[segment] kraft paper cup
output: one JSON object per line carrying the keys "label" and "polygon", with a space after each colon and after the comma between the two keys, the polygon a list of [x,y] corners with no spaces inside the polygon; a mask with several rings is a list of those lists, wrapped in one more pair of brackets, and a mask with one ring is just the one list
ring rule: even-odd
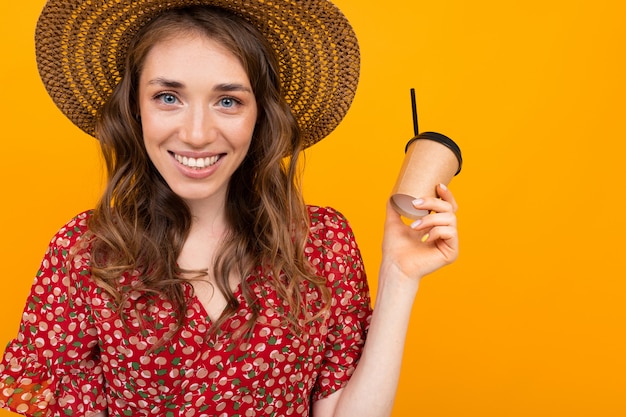
{"label": "kraft paper cup", "polygon": [[441,183],[447,186],[452,178],[460,172],[462,163],[462,158],[460,149],[456,143],[446,136],[435,132],[424,132],[411,139],[407,144],[405,151],[405,157],[397,180],[392,192],[391,203],[398,213],[410,219],[417,219],[426,215],[428,211],[415,209],[411,202],[417,198],[436,196],[436,186]]}

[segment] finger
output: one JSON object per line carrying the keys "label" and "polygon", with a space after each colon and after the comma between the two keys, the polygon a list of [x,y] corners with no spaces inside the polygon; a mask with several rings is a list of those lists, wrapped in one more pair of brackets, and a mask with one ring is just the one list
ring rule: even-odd
{"label": "finger", "polygon": [[436,246],[447,261],[448,262],[455,260],[458,256],[459,242],[457,230],[452,227],[438,227],[433,229],[427,234],[423,236],[427,237],[421,241],[425,244],[431,244]]}
{"label": "finger", "polygon": [[440,198],[432,197],[428,197],[426,198],[420,198],[413,201],[414,207],[418,210],[424,210],[430,212],[441,213],[445,212],[454,213],[456,208],[449,202]]}
{"label": "finger", "polygon": [[455,199],[453,194],[446,185],[440,183],[437,187],[437,195],[443,200],[449,203],[452,207],[452,211],[455,212],[458,210],[458,205]]}
{"label": "finger", "polygon": [[450,212],[442,212],[440,213],[434,213],[427,215],[416,221],[411,224],[411,228],[415,230],[427,230],[434,227],[448,226],[456,228],[457,224],[457,218],[455,214]]}
{"label": "finger", "polygon": [[438,226],[430,229],[428,233],[423,236],[429,236],[422,241],[429,242],[440,240],[452,241],[458,239],[458,232],[456,228],[452,226]]}

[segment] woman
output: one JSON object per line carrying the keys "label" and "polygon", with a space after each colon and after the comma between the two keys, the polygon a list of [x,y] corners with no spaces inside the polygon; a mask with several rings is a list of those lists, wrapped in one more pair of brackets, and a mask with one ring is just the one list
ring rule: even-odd
{"label": "woman", "polygon": [[[389,415],[393,403],[409,316],[420,278],[455,259],[458,251],[454,196],[443,186],[438,187],[439,198],[416,199],[415,206],[433,213],[407,227],[388,205],[376,308],[372,314],[366,278],[358,248],[346,219],[333,209],[305,205],[296,182],[296,171],[301,150],[327,135],[338,124],[352,101],[358,75],[358,47],[346,19],[327,0],[287,3],[277,8],[265,2],[211,1],[145,2],[92,2],[50,0],[38,23],[37,46],[40,71],[52,98],[72,121],[100,140],[110,179],[97,209],[77,215],[54,236],[31,291],[18,337],[8,345],[0,369],[0,406],[28,415],[181,415],[260,416],[281,415],[348,416]],[[72,35],[72,26],[83,32]]]}

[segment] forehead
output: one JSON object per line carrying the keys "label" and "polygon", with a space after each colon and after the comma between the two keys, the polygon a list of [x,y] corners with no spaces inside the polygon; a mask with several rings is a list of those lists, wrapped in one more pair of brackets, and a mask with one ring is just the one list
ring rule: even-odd
{"label": "forehead", "polygon": [[143,63],[140,76],[140,80],[144,81],[148,78],[159,77],[164,77],[174,80],[194,82],[210,80],[216,77],[220,77],[220,82],[229,81],[249,84],[248,76],[239,59],[223,45],[205,35],[196,33],[178,33],[178,34],[163,38],[155,43],[148,52]]}

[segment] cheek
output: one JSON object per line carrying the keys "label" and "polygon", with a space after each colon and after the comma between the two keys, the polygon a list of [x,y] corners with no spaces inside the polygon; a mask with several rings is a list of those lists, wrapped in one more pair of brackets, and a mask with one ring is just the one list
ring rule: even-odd
{"label": "cheek", "polygon": [[158,141],[160,136],[164,131],[166,127],[162,120],[150,114],[142,114],[140,122],[141,122],[142,131],[144,143],[148,146],[152,142]]}
{"label": "cheek", "polygon": [[144,98],[139,100],[139,120],[143,131],[145,136],[145,132],[158,132],[161,127],[162,122],[158,116],[157,118],[157,113],[153,110],[149,99]]}
{"label": "cheek", "polygon": [[238,140],[237,146],[242,150],[244,154],[248,153],[252,140],[255,124],[250,125],[246,124],[240,128],[237,136]]}
{"label": "cheek", "polygon": [[242,138],[242,142],[246,142],[248,147],[249,147],[253,135],[256,127],[257,121],[257,114],[255,110],[248,117],[241,121],[239,126],[240,136]]}

